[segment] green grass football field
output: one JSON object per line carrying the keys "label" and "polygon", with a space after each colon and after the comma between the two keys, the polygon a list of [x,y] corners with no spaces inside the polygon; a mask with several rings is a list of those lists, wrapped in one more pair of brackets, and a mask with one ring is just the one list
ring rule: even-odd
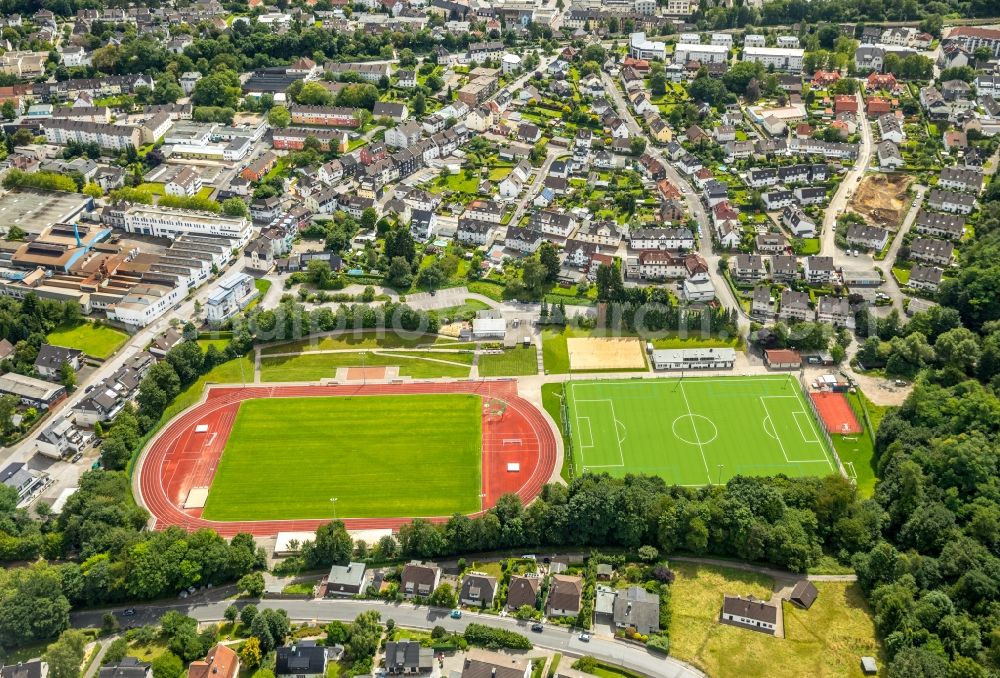
{"label": "green grass football field", "polygon": [[615,381],[573,381],[566,384],[568,415],[572,437],[574,462],[577,472],[606,472],[620,477],[628,473],[644,473],[662,476],[668,483],[692,486],[721,483],[736,475],[768,475],[809,476],[836,473],[836,465],[796,378],[787,376],[761,377],[698,378]]}
{"label": "green grass football field", "polygon": [[213,520],[243,520],[333,518],[336,497],[336,517],[426,517],[476,512],[480,509],[482,445],[481,438],[482,400],[477,396],[456,393],[396,396],[322,397],[255,399],[242,402],[212,483],[202,517]]}

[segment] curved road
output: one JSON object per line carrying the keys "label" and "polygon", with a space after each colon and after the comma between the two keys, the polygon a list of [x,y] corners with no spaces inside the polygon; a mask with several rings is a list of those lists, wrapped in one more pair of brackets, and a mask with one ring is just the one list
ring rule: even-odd
{"label": "curved road", "polygon": [[[507,617],[466,612],[461,619],[452,619],[446,609],[383,601],[314,599],[310,600],[270,600],[252,601],[260,608],[285,609],[292,620],[309,622],[350,621],[363,612],[376,609],[384,620],[391,618],[400,626],[427,630],[439,625],[453,632],[462,632],[469,623],[479,623],[521,633],[530,637],[535,646],[573,656],[589,655],[653,678],[705,678],[705,674],[694,667],[676,659],[649,652],[641,647],[595,635],[589,642],[580,641],[577,630],[546,624],[542,633],[531,632],[528,623]],[[122,621],[137,625],[155,623],[166,611],[175,610],[203,622],[222,621],[225,610],[233,600],[199,601],[137,607],[134,617],[119,617]],[[76,627],[100,626],[105,609],[73,613],[70,621]]]}

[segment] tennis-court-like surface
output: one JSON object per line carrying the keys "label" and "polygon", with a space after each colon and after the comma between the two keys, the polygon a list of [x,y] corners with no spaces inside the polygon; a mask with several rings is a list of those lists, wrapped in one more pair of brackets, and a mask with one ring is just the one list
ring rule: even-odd
{"label": "tennis-court-like surface", "polygon": [[620,477],[628,473],[643,473],[662,476],[668,483],[691,486],[720,483],[736,475],[769,475],[806,476],[836,473],[836,464],[796,378],[785,376],[701,378],[571,381],[566,385],[567,413],[572,436],[574,462],[578,472],[606,472]]}

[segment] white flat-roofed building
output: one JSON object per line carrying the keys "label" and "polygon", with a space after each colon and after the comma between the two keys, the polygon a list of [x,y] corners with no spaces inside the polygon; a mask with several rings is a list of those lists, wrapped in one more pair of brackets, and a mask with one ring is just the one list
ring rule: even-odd
{"label": "white flat-roofed building", "polygon": [[146,326],[186,296],[188,288],[185,282],[173,287],[156,284],[139,284],[132,288],[120,301],[108,309],[108,317],[133,328],[140,328]]}
{"label": "white flat-roofed building", "polygon": [[642,59],[656,59],[661,60],[665,59],[666,53],[666,47],[664,42],[647,40],[645,32],[638,32],[630,34],[629,53],[633,58]]}
{"label": "white flat-roofed building", "polygon": [[744,47],[742,59],[746,61],[751,61],[760,63],[767,67],[773,66],[776,70],[781,70],[793,72],[798,72],[802,71],[804,50],[799,48]]}
{"label": "white flat-roofed building", "polygon": [[473,337],[477,339],[486,338],[501,338],[505,336],[506,330],[506,322],[504,318],[482,317],[484,318],[477,318],[473,320]]}
{"label": "white flat-roofed building", "polygon": [[133,233],[174,239],[185,233],[223,236],[234,241],[234,247],[243,247],[249,242],[252,231],[252,224],[248,219],[220,214],[138,204],[134,205],[106,207],[101,217],[104,223]]}
{"label": "white flat-roofed building", "polygon": [[736,357],[736,351],[731,348],[695,348],[693,349],[659,349],[652,351],[652,361],[655,369],[660,370],[715,369],[733,369]]}
{"label": "white flat-roofed building", "polygon": [[703,64],[714,63],[723,63],[727,62],[729,54],[729,48],[723,45],[679,44],[675,46],[674,57],[674,62],[680,64],[685,64],[690,61],[697,61]]}
{"label": "white flat-roofed building", "polygon": [[210,324],[219,324],[234,316],[248,305],[257,297],[259,293],[254,284],[254,280],[249,274],[239,273],[221,282],[218,288],[208,298],[206,305],[206,318]]}

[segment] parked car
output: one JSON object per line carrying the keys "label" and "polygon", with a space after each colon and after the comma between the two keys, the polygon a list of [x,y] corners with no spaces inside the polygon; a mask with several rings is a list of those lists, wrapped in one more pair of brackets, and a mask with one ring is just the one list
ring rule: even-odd
{"label": "parked car", "polygon": [[459,619],[463,616],[461,611],[456,609],[451,611],[449,616],[454,619]]}
{"label": "parked car", "polygon": [[579,636],[579,640],[583,642],[589,642],[590,640],[590,634],[586,632],[582,632]]}
{"label": "parked car", "polygon": [[134,607],[130,607],[130,608],[125,609],[122,613],[123,616],[134,616],[136,611]]}
{"label": "parked car", "polygon": [[543,625],[540,623],[535,622],[537,623],[532,624],[531,629],[534,632],[541,633],[543,630]]}

